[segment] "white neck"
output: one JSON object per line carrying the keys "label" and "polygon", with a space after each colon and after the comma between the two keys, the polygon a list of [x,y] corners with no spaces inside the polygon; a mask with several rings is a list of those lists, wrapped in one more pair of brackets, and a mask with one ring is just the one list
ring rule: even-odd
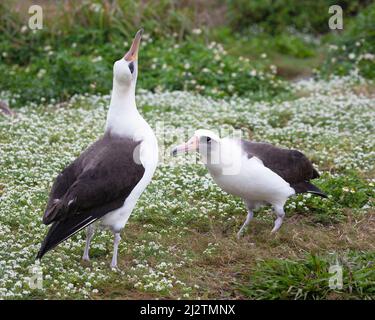
{"label": "white neck", "polygon": [[119,103],[122,104],[125,102],[129,103],[136,107],[135,102],[135,86],[133,83],[129,86],[125,86],[121,84],[119,84],[114,78],[113,83],[111,98],[111,106]]}
{"label": "white neck", "polygon": [[241,169],[242,161],[242,150],[240,146],[236,141],[231,139],[223,138],[220,142],[213,146],[210,153],[206,155],[202,154],[202,160],[206,166],[213,176],[220,175],[234,175],[238,174]]}
{"label": "white neck", "polygon": [[131,85],[126,87],[120,84],[114,79],[109,110],[107,116],[106,128],[105,131],[114,134],[125,136],[133,136],[133,132],[135,131],[137,125],[139,126],[144,121],[137,109],[135,99],[135,84],[132,83]]}

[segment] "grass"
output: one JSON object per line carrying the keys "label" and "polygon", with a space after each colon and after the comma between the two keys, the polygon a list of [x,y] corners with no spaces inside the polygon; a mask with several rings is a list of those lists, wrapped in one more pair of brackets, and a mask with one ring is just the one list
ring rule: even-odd
{"label": "grass", "polygon": [[[0,295],[4,299],[66,298],[115,299],[154,298],[207,298],[252,299],[269,298],[308,299],[375,298],[371,288],[374,245],[372,239],[374,228],[374,171],[371,150],[374,150],[372,84],[359,78],[333,78],[330,82],[308,80],[296,83],[290,88],[294,93],[305,92],[301,98],[287,101],[257,102],[241,98],[228,99],[214,98],[186,92],[172,92],[156,93],[140,90],[136,96],[139,109],[156,132],[162,152],[161,161],[153,180],[139,201],[123,233],[119,256],[120,271],[112,272],[109,267],[113,239],[109,232],[99,231],[93,239],[91,263],[82,263],[81,258],[85,236],[82,232],[65,242],[43,259],[43,290],[32,290],[29,286],[30,268],[46,230],[40,221],[52,181],[59,171],[102,133],[109,97],[90,95],[73,97],[62,106],[31,103],[19,109],[15,118],[0,117],[1,170],[0,175],[0,262],[1,266]],[[286,206],[287,217],[279,233],[271,236],[274,215],[269,208],[259,209],[242,240],[234,238],[245,217],[245,209],[241,201],[222,192],[213,182],[204,168],[191,157],[169,158],[169,147],[186,139],[197,127],[222,128],[222,135],[229,134],[236,128],[241,130],[246,138],[299,149],[311,157],[322,175],[315,183],[329,194],[328,200],[306,195],[290,199]],[[333,251],[343,264],[345,285],[342,291],[328,289],[327,276],[328,258]],[[303,285],[309,274],[312,281]],[[366,90],[359,90],[360,82]],[[278,286],[264,284],[262,280]]]}
{"label": "grass", "polygon": [[213,38],[224,45],[229,54],[235,56],[242,56],[250,59],[251,61],[261,65],[265,68],[270,68],[271,65],[276,70],[276,74],[283,79],[292,79],[308,77],[312,75],[314,70],[320,66],[326,54],[326,48],[322,45],[320,37],[299,33],[294,30],[288,30],[276,35],[272,35],[267,33],[256,31],[249,31],[244,34],[237,34],[233,35],[231,30],[227,28],[221,28],[213,31]]}
{"label": "grass", "polygon": [[[259,64],[252,63],[247,59],[230,55],[225,50],[220,44],[213,42],[207,42],[200,36],[193,36],[188,38],[183,42],[178,43],[175,35],[161,41],[152,39],[149,34],[144,34],[141,51],[142,75],[139,83],[142,88],[154,91],[173,90],[185,90],[194,91],[202,94],[222,97],[232,95],[246,96],[255,100],[271,99],[278,96],[282,97],[290,95],[288,85],[277,76],[268,68]],[[12,107],[16,107],[30,101],[36,102],[51,101],[64,101],[74,94],[93,93],[107,93],[111,89],[112,83],[111,66],[128,48],[129,44],[125,45],[119,37],[109,43],[95,49],[85,46],[78,45],[68,48],[61,48],[48,44],[44,44],[43,50],[33,57],[33,61],[26,67],[18,62],[14,63],[9,49],[3,51],[6,57],[1,58],[7,62],[0,66],[0,72],[9,76],[0,78],[0,84],[3,90],[12,92]],[[35,78],[39,81],[30,81]]]}
{"label": "grass", "polygon": [[328,53],[324,63],[321,67],[321,75],[330,75],[334,73],[339,75],[343,75],[351,73],[356,73],[369,79],[375,79],[374,63],[375,59],[374,53],[375,49],[374,45],[375,41],[375,22],[375,4],[373,3],[357,15],[354,19],[350,20],[344,34],[338,37],[331,35],[327,37],[327,42],[330,44]]}
{"label": "grass", "polygon": [[[26,27],[27,3],[19,4],[7,1],[0,5],[0,63],[0,84],[1,91],[11,91],[10,107],[19,107],[28,102],[63,102],[75,94],[106,94],[111,88],[111,66],[129,47],[129,41],[135,32],[135,26],[143,26],[146,31],[141,50],[143,72],[140,82],[142,88],[156,92],[164,91],[187,90],[215,97],[241,96],[257,100],[293,98],[287,80],[305,78],[318,73],[328,76],[332,74],[344,75],[355,72],[367,78],[373,78],[373,41],[372,24],[375,6],[340,2],[351,15],[359,14],[348,19],[348,29],[342,34],[327,34],[321,30],[327,4],[323,1],[307,7],[296,15],[295,4],[285,0],[282,20],[269,6],[257,1],[245,7],[251,11],[238,11],[238,2],[229,1],[226,5],[213,1],[198,4],[186,2],[176,5],[174,1],[148,1],[147,5],[134,1],[93,1],[83,2],[66,1],[62,4],[53,5],[43,2],[45,10],[45,29],[33,32]],[[306,22],[305,14],[311,16],[311,30],[304,30],[293,25],[292,21]],[[209,21],[200,15],[200,11],[213,13],[215,17],[228,11],[225,17]],[[242,13],[242,28],[232,24],[230,17],[237,17]],[[265,27],[264,21],[275,23],[275,30],[271,32]],[[252,14],[252,5],[265,20],[260,24],[259,16]]]}
{"label": "grass", "polygon": [[[267,261],[257,262],[256,270],[252,275],[249,286],[242,286],[241,291],[250,298],[267,299],[326,299],[331,297],[344,299],[355,298],[370,299],[374,297],[375,293],[374,289],[375,269],[373,262],[375,257],[373,253],[355,252],[349,252],[343,253],[339,260],[337,254],[326,257],[322,257],[310,254],[304,259],[289,260],[271,259]],[[343,266],[343,276],[344,282],[342,288],[336,292],[328,287],[327,284],[332,275],[329,271],[330,265],[335,265],[336,261]]]}
{"label": "grass", "polygon": [[[289,94],[288,86],[266,66],[248,61],[240,56],[228,55],[221,44],[213,42],[206,29],[194,28],[196,16],[187,5],[176,5],[174,1],[148,1],[147,6],[135,1],[124,1],[108,2],[90,1],[82,3],[68,1],[63,4],[53,6],[45,5],[46,17],[43,30],[35,31],[29,30],[25,25],[26,18],[13,2],[6,2],[0,6],[0,14],[3,22],[0,26],[0,73],[8,76],[0,78],[0,89],[12,92],[11,107],[18,107],[28,102],[63,101],[75,94],[91,93],[96,94],[106,94],[111,88],[112,81],[111,68],[115,59],[119,59],[129,47],[131,39],[136,31],[135,26],[143,26],[146,31],[142,43],[141,53],[143,68],[143,75],[140,79],[140,85],[145,89],[154,91],[169,90],[189,90],[202,94],[222,97],[232,95],[246,96],[260,100]],[[137,12],[139,16],[135,16],[132,12]]]}

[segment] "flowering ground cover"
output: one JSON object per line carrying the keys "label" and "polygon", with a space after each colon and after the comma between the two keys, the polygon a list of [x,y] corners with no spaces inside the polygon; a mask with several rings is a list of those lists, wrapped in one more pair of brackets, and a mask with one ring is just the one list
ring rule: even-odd
{"label": "flowering ground cover", "polygon": [[[102,134],[110,96],[76,95],[63,104],[29,103],[17,110],[16,118],[0,117],[0,299],[63,298],[218,298],[240,299],[309,298],[375,298],[375,253],[374,169],[375,141],[374,128],[375,122],[374,84],[354,75],[327,80],[306,80],[290,84],[294,99],[255,102],[244,97],[216,98],[183,91],[163,92],[138,91],[137,105],[158,136],[161,152],[160,163],[153,180],[142,196],[124,230],[119,252],[119,270],[111,270],[109,266],[113,237],[109,231],[97,231],[91,249],[91,263],[81,261],[86,233],[82,231],[46,255],[39,265],[34,260],[47,228],[40,222],[53,178],[85,148]],[[287,201],[285,222],[277,235],[271,235],[274,216],[270,208],[259,209],[243,238],[237,240],[235,236],[246,215],[242,201],[220,190],[194,155],[176,158],[169,157],[169,147],[184,140],[196,129],[202,127],[218,130],[220,134],[236,134],[257,141],[267,141],[280,146],[299,149],[312,159],[321,176],[315,183],[329,195],[327,199],[302,194]],[[343,268],[343,289],[329,289],[329,267],[339,261]],[[41,267],[43,278],[42,286],[36,289],[29,287],[36,266]],[[3,93],[3,100],[11,99]]]}

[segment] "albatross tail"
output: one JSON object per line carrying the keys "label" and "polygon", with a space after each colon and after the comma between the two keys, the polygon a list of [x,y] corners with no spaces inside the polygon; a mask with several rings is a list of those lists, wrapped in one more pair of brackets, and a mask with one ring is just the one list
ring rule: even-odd
{"label": "albatross tail", "polygon": [[303,181],[305,182],[301,182],[294,185],[292,185],[296,193],[309,193],[317,195],[324,198],[327,198],[327,195],[317,187],[311,183],[307,181]]}
{"label": "albatross tail", "polygon": [[[46,253],[55,247],[60,243],[72,236],[90,224],[96,221],[99,217],[92,216],[88,211],[79,215],[74,215],[65,220],[59,221],[54,222],[49,230],[47,235],[43,242],[39,251],[37,255],[36,259],[41,259],[44,255]],[[85,215],[85,217],[82,216]]]}

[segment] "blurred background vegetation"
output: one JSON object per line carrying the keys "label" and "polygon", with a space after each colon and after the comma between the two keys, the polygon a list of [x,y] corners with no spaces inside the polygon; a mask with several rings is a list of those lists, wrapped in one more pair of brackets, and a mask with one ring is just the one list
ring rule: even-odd
{"label": "blurred background vegetation", "polygon": [[[141,26],[146,30],[140,55],[140,68],[139,87],[148,90],[192,90],[203,94],[221,97],[236,95],[257,99],[271,99],[289,94],[288,81],[312,76],[327,77],[333,74],[344,75],[353,72],[370,79],[375,79],[374,57],[375,47],[375,5],[374,1],[328,0],[300,1],[294,0],[229,0],[225,1],[213,0],[157,0],[49,1],[15,1],[5,0],[0,3],[0,91],[10,92],[12,96],[10,102],[12,106],[20,106],[28,102],[53,101],[63,101],[74,94],[91,93],[108,94],[112,84],[112,64],[126,52],[135,33]],[[328,28],[329,13],[328,9],[331,4],[338,4],[343,8],[344,20],[344,31],[333,31]],[[43,6],[43,30],[31,30],[27,27],[29,18],[28,9],[33,3]]]}

